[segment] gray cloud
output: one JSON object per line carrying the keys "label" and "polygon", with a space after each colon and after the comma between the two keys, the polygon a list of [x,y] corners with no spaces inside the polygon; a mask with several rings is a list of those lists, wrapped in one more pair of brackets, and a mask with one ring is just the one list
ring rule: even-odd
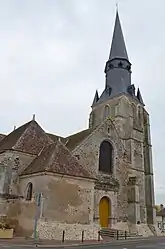
{"label": "gray cloud", "polygon": [[[0,100],[1,108],[1,132],[7,133],[12,130],[14,125],[19,125],[32,118],[32,114],[36,113],[37,120],[47,131],[64,135],[75,132],[86,127],[92,99],[96,88],[100,91],[104,88],[104,68],[109,52],[115,15],[115,0],[34,0],[0,0],[0,78],[1,96]],[[151,116],[151,126],[153,149],[153,158],[155,174],[155,182],[157,197],[157,202],[164,202],[165,191],[164,186],[165,171],[164,164],[165,157],[164,153],[165,143],[163,139],[165,132],[164,126],[165,114],[162,109],[165,104],[164,91],[165,91],[164,74],[165,36],[163,30],[165,21],[164,10],[165,4],[163,0],[154,1],[144,0],[121,0],[119,4],[119,11],[130,60],[133,65],[132,81],[136,86],[140,86],[147,108]]]}

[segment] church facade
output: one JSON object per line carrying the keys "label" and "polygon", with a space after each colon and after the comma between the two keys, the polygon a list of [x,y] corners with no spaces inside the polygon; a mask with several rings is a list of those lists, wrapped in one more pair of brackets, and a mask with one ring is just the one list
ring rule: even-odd
{"label": "church facade", "polygon": [[80,239],[82,230],[86,239],[96,239],[101,228],[125,230],[147,236],[156,235],[156,229],[155,224],[156,220],[154,194],[154,187],[149,115],[147,112],[139,88],[137,92],[131,81],[131,64],[128,57],[118,13],[117,11],[110,53],[105,69],[105,87],[101,95],[96,90],[89,119],[89,128],[66,138],[46,133],[34,119],[16,129],[7,135],[0,135],[0,217],[6,216],[15,227],[15,234],[21,236],[32,236],[34,231],[34,219],[37,214],[38,222],[37,230],[40,238],[61,239],[63,230],[67,239]]}

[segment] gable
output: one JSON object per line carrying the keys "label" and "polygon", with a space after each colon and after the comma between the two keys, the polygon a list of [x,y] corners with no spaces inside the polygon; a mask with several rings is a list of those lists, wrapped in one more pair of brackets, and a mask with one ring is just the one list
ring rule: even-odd
{"label": "gable", "polygon": [[54,142],[51,139],[38,124],[36,121],[33,120],[21,126],[15,130],[13,131],[0,142],[0,151],[13,149],[27,153],[33,154],[37,155],[44,147]]}
{"label": "gable", "polygon": [[112,120],[108,119],[100,125],[77,146],[75,148],[72,153],[78,158],[79,158],[80,163],[83,164],[86,169],[90,171],[95,178],[98,173],[99,167],[99,158],[100,146],[103,141],[108,141],[112,144],[113,148],[113,165],[115,165],[115,171],[120,163],[119,160],[124,156],[125,150],[124,146],[119,136],[115,126],[112,121]]}
{"label": "gable", "polygon": [[88,129],[81,131],[66,138],[67,139],[66,146],[68,149],[73,150],[86,138],[93,132],[93,129]]}
{"label": "gable", "polygon": [[[107,140],[111,141],[112,145],[117,148],[119,149],[119,147],[121,151],[125,151],[124,145],[121,140],[117,130],[115,126],[115,124],[109,117],[108,119],[104,121],[103,123],[96,128],[92,130],[91,128],[91,132],[76,146],[75,147],[73,151],[81,147],[81,146],[93,146],[97,144],[99,144],[100,145],[102,141],[107,139]],[[89,141],[92,141],[93,145],[91,143],[91,142],[88,144]]]}

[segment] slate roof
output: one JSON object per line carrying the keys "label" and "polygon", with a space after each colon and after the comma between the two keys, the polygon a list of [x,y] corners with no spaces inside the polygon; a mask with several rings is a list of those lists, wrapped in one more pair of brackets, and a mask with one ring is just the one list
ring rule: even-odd
{"label": "slate roof", "polygon": [[50,172],[68,175],[72,176],[83,177],[91,178],[89,173],[83,168],[75,157],[71,153],[62,142],[58,141],[56,141],[56,142],[46,147],[36,159],[23,171],[21,175],[27,175],[37,173],[46,172]]}
{"label": "slate roof", "polygon": [[66,147],[71,150],[75,149],[76,147],[77,146],[86,138],[93,132],[93,129],[88,129],[81,131],[68,137],[67,136],[68,142],[66,143]]}
{"label": "slate roof", "polygon": [[46,146],[52,143],[53,143],[53,141],[44,131],[38,124],[35,120],[29,121],[31,122],[26,123],[13,131],[3,139],[0,143],[0,151],[8,150],[9,149],[13,149],[21,151],[27,153],[36,154],[36,155]]}
{"label": "slate roof", "polygon": [[118,11],[117,10],[115,24],[111,47],[109,58],[109,60],[111,60],[118,57],[119,58],[121,58],[129,60],[127,52],[125,43],[123,34],[119,17]]}

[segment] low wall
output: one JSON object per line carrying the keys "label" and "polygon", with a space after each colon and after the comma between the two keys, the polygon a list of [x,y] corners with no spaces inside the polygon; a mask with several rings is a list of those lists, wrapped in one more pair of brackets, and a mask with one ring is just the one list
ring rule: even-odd
{"label": "low wall", "polygon": [[62,235],[64,230],[65,232],[65,240],[81,240],[82,236],[82,231],[84,231],[84,240],[97,240],[98,238],[98,236],[99,226],[98,226],[94,224],[90,225],[72,224],[60,223],[53,221],[55,222],[50,221],[46,222],[41,220],[41,221],[38,222],[38,227],[37,227],[39,239],[49,239],[62,240]]}

